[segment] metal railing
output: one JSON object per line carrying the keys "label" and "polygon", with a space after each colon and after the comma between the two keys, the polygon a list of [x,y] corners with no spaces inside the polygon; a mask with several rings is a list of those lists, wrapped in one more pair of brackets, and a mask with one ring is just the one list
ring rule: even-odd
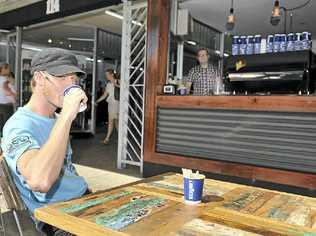
{"label": "metal railing", "polygon": [[126,166],[126,164],[140,167],[141,174],[143,170],[143,143],[144,121],[145,80],[146,54],[146,39],[147,31],[146,27],[147,19],[147,3],[145,2],[141,4],[134,5],[129,1],[124,1],[123,12],[122,48],[122,54],[121,59],[122,63],[121,68],[121,83],[120,106],[119,134],[118,153],[118,168],[122,168]]}

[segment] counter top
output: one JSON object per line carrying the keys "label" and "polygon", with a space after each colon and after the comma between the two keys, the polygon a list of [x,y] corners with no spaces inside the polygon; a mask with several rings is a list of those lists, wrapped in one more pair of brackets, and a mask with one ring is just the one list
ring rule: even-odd
{"label": "counter top", "polygon": [[204,108],[227,109],[257,110],[270,111],[307,112],[316,112],[316,96],[310,96],[288,95],[290,96],[281,95],[273,96],[275,95],[267,96],[170,96],[162,95],[157,97],[157,107],[188,108]]}

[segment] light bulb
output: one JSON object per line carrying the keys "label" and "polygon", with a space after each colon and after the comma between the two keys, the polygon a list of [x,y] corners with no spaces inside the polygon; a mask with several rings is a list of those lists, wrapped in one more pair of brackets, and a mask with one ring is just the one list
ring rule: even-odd
{"label": "light bulb", "polygon": [[280,10],[279,1],[277,0],[274,2],[274,6],[273,8],[271,17],[270,21],[272,25],[277,26],[281,19],[281,14]]}
{"label": "light bulb", "polygon": [[235,22],[234,9],[232,8],[230,8],[230,13],[227,18],[226,28],[228,31],[232,31],[234,27]]}
{"label": "light bulb", "polygon": [[227,23],[235,23],[235,18],[234,14],[230,14],[227,19]]}
{"label": "light bulb", "polygon": [[274,4],[274,6],[272,12],[272,17],[280,17],[281,14],[280,11],[279,1],[277,0],[276,0]]}

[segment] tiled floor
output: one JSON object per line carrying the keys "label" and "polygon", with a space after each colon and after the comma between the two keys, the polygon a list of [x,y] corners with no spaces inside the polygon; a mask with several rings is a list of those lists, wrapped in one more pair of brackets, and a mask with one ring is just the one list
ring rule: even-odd
{"label": "tiled floor", "polygon": [[[125,169],[119,170],[116,168],[117,164],[116,162],[117,152],[117,142],[112,141],[107,145],[101,144],[101,140],[105,137],[103,132],[98,132],[95,137],[89,138],[82,138],[74,137],[72,140],[72,146],[74,154],[73,159],[78,172],[80,175],[84,176],[90,187],[93,191],[108,189],[117,186],[138,180],[140,179],[139,168],[130,166]],[[6,236],[17,236],[18,234],[17,228],[13,217],[12,212],[7,212],[2,198],[0,198],[0,206],[3,214],[6,231]],[[37,234],[30,220],[25,213],[22,213],[22,226],[25,236],[36,236]]]}
{"label": "tiled floor", "polygon": [[127,175],[105,170],[101,170],[94,168],[80,165],[76,165],[77,170],[80,175],[84,176],[89,185],[93,192],[100,190],[108,189],[117,186],[132,182],[139,180],[139,178]]}

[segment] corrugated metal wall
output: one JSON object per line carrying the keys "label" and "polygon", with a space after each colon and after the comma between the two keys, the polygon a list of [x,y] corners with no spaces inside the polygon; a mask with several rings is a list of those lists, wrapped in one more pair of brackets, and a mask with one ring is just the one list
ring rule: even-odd
{"label": "corrugated metal wall", "polygon": [[316,113],[274,112],[229,110],[201,109],[181,109],[159,108],[158,110],[156,151],[184,156],[249,164],[260,166],[316,173]]}
{"label": "corrugated metal wall", "polygon": [[6,49],[7,51],[6,46],[2,45],[0,45],[0,46],[0,61],[6,61]]}
{"label": "corrugated metal wall", "polygon": [[99,39],[98,38],[99,46],[98,44],[99,51],[97,52],[99,56],[105,57],[113,59],[120,59],[121,53],[121,36],[117,34],[112,33],[104,30],[100,30],[98,35]]}

